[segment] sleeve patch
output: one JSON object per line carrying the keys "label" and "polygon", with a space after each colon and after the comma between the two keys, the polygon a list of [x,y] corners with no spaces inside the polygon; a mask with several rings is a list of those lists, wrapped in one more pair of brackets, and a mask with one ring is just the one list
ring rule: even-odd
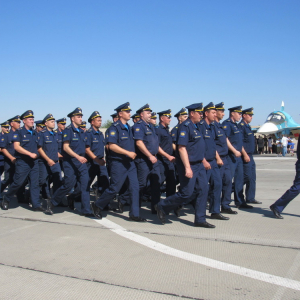
{"label": "sleeve patch", "polygon": [[136,132],[140,131],[140,128],[136,128],[135,130]]}
{"label": "sleeve patch", "polygon": [[180,137],[184,137],[186,135],[186,131],[181,131],[180,133]]}
{"label": "sleeve patch", "polygon": [[110,134],[111,136],[115,136],[116,132],[115,131],[111,131]]}
{"label": "sleeve patch", "polygon": [[226,125],[222,127],[225,129],[228,127]]}

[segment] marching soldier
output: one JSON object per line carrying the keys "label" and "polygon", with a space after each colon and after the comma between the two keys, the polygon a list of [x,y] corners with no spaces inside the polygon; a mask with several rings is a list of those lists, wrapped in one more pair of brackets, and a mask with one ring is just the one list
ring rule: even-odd
{"label": "marching soldier", "polygon": [[13,136],[14,148],[16,151],[16,155],[15,172],[13,182],[10,186],[6,195],[4,195],[2,203],[2,209],[7,210],[9,206],[9,203],[17,192],[23,185],[26,179],[29,178],[29,183],[32,206],[34,211],[45,211],[41,204],[39,196],[39,172],[38,159],[37,134],[35,130],[33,130],[34,122],[34,115],[32,110],[28,110],[21,115],[21,119],[25,125],[21,129],[17,130]]}
{"label": "marching soldier", "polygon": [[40,178],[40,185],[42,189],[42,194],[44,199],[51,199],[50,188],[50,177],[53,184],[53,193],[60,187],[62,183],[61,170],[59,162],[58,137],[58,133],[54,132],[55,124],[55,119],[52,114],[47,114],[43,120],[45,127],[38,135],[38,151],[40,155],[43,163],[39,165],[42,178]]}
{"label": "marching soldier", "polygon": [[[79,127],[82,122],[82,116],[83,116],[81,108],[78,107],[68,115],[72,123],[63,131],[63,153],[64,161],[63,159],[64,175],[64,183],[60,188],[56,190],[51,199],[51,201],[47,201],[47,212],[53,215],[53,208],[63,201],[63,198],[69,193],[71,189],[75,187],[76,183],[80,184],[81,202],[81,211],[82,215],[88,217],[93,216],[90,206],[89,181],[88,171],[86,163],[85,153],[86,135]],[[70,209],[74,209],[74,201],[72,198],[69,204]]]}
{"label": "marching soldier", "polygon": [[253,156],[255,149],[255,137],[249,124],[253,118],[253,108],[249,108],[242,111],[242,120],[239,125],[239,127],[242,133],[243,139],[243,148],[244,148],[242,152],[243,156],[243,162],[244,184],[246,185],[245,194],[245,198],[243,194],[243,199],[246,199],[246,203],[255,204],[262,204],[262,202],[255,200],[256,184],[256,166],[254,161]]}
{"label": "marching soldier", "polygon": [[108,135],[107,141],[111,157],[111,182],[109,186],[95,203],[92,203],[92,207],[95,217],[101,219],[102,217],[102,211],[114,198],[121,188],[123,184],[127,181],[131,202],[131,206],[129,214],[129,219],[138,222],[144,222],[145,220],[139,216],[139,185],[137,177],[136,167],[133,161],[136,157],[134,141],[131,128],[127,122],[130,120],[130,111],[129,102],[121,105],[115,109],[117,112],[119,119],[108,129],[107,137]]}
{"label": "marching soldier", "polygon": [[140,116],[137,114],[133,114],[131,117],[131,118],[133,122],[134,123],[138,122],[140,120]]}
{"label": "marching soldier", "polygon": [[238,208],[253,208],[253,206],[247,204],[243,197],[243,161],[241,157],[243,150],[244,152],[243,143],[243,137],[240,129],[238,123],[240,121],[242,112],[242,106],[237,106],[228,109],[230,113],[229,118],[222,122],[222,126],[230,143],[228,143],[229,155],[228,155],[231,171],[232,180],[234,177],[234,191],[235,203]]}
{"label": "marching soldier", "polygon": [[171,109],[159,112],[158,113],[160,122],[156,129],[157,137],[158,135],[159,144],[160,148],[164,151],[164,155],[159,152],[157,157],[161,172],[161,183],[166,182],[166,195],[167,197],[176,193],[176,188],[175,167],[174,164],[175,158],[173,155],[173,146],[172,137],[169,131],[169,126],[171,119]]}
{"label": "marching soldier", "polygon": [[224,110],[225,110],[223,101],[215,105],[216,113],[214,125],[215,129],[215,136],[216,148],[218,153],[221,160],[221,163],[218,164],[221,178],[222,180],[222,186],[221,209],[221,214],[237,214],[237,212],[231,209],[230,205],[231,201],[232,185],[232,180],[231,171],[228,159],[228,144],[229,142],[225,132],[220,123],[224,116]]}
{"label": "marching soldier", "polygon": [[206,204],[208,192],[208,188],[206,172],[202,162],[204,158],[205,148],[205,143],[202,135],[197,125],[201,119],[203,108],[202,102],[185,107],[189,110],[189,118],[181,124],[178,129],[177,147],[176,152],[177,163],[180,185],[179,192],[160,201],[157,206],[157,214],[160,221],[165,225],[166,216],[170,211],[175,210],[180,206],[187,203],[193,199],[196,199],[195,208],[195,221],[194,225],[197,227],[214,228],[215,226],[206,222]]}

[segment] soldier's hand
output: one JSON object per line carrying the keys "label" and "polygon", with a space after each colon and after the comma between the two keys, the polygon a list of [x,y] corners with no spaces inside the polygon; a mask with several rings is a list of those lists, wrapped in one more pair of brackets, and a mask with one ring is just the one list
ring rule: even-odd
{"label": "soldier's hand", "polygon": [[186,168],[185,171],[185,176],[188,178],[192,178],[193,176],[193,172],[191,168],[189,167],[190,168]]}
{"label": "soldier's hand", "polygon": [[137,154],[135,152],[131,152],[129,151],[127,155],[129,157],[133,160],[136,158]]}
{"label": "soldier's hand", "polygon": [[77,158],[79,162],[83,164],[87,162],[87,159],[86,158],[82,156],[78,156],[78,158]]}
{"label": "soldier's hand", "polygon": [[96,161],[100,166],[104,166],[105,165],[105,161],[102,159],[100,159],[97,157],[93,160]]}
{"label": "soldier's hand", "polygon": [[153,165],[154,164],[157,162],[157,158],[156,157],[152,155],[152,156],[149,157],[149,159]]}
{"label": "soldier's hand", "polygon": [[174,162],[175,161],[175,157],[173,156],[169,156],[168,159],[170,162]]}
{"label": "soldier's hand", "polygon": [[16,158],[14,156],[11,160],[12,163],[14,164],[16,162]]}
{"label": "soldier's hand", "polygon": [[246,154],[244,157],[244,162],[248,163],[249,161],[250,163],[250,157]]}
{"label": "soldier's hand", "polygon": [[206,170],[212,169],[211,168],[210,162],[209,164],[208,162],[204,160],[203,163],[204,166]]}
{"label": "soldier's hand", "polygon": [[30,153],[30,157],[33,159],[35,159],[39,156],[38,155],[34,153]]}
{"label": "soldier's hand", "polygon": [[218,158],[217,163],[219,166],[223,166],[224,164],[222,160],[223,159],[219,159]]}
{"label": "soldier's hand", "polygon": [[241,152],[237,151],[234,153],[236,157],[241,157]]}
{"label": "soldier's hand", "polygon": [[52,159],[51,159],[47,162],[50,167],[56,164],[55,163]]}

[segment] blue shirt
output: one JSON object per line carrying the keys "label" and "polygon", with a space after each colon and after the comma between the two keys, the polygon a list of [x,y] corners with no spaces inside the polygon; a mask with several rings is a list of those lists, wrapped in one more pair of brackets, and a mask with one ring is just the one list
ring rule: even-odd
{"label": "blue shirt", "polygon": [[[177,145],[180,145],[185,146],[188,154],[189,161],[192,162],[202,161],[204,157],[205,153],[205,144],[204,139],[202,135],[198,126],[195,126],[195,125],[189,118],[180,124],[178,128],[177,141]],[[176,153],[176,155],[179,159],[180,157],[179,153],[177,148]]]}
{"label": "blue shirt", "polygon": [[[159,124],[156,129],[156,133],[158,137],[159,145],[167,154],[172,155],[173,153],[173,142],[171,134],[168,126],[166,127],[161,124]],[[163,156],[162,158],[164,158]]]}
{"label": "blue shirt", "polygon": [[[127,124],[128,128],[119,120],[113,124],[107,129],[106,134],[106,142],[109,143],[115,144],[124,149],[131,152],[135,152],[135,144],[131,127]],[[111,150],[109,150],[109,154],[111,159],[113,159],[121,161],[132,160],[127,155],[121,154],[115,152]]]}
{"label": "blue shirt", "polygon": [[228,150],[227,139],[225,131],[223,129],[221,124],[217,122],[214,122],[215,137],[216,147],[217,151],[220,156],[225,156],[228,154]]}
{"label": "blue shirt", "polygon": [[14,150],[13,135],[14,135],[16,131],[11,130],[10,132],[4,135],[4,141],[3,148],[5,148],[11,155],[15,157],[16,153],[15,148]]}
{"label": "blue shirt", "polygon": [[300,147],[299,142],[300,138],[298,136],[297,150],[297,157],[298,161],[300,157]]}
{"label": "blue shirt", "polygon": [[[26,127],[21,127],[19,130],[15,131],[12,138],[13,142],[19,142],[21,147],[30,152],[38,155],[38,145],[37,143],[38,139],[36,131],[32,130],[30,131],[25,128]],[[33,160],[27,155],[21,154],[16,151],[16,158],[20,158],[24,160]]]}
{"label": "blue shirt", "polygon": [[[0,148],[4,148],[5,140],[6,139],[5,136],[8,135],[4,133],[2,132],[1,131],[0,138]],[[4,165],[4,161],[5,157],[3,153],[1,151],[0,153],[0,166],[3,166]]]}
{"label": "blue shirt", "polygon": [[174,127],[172,128],[171,133],[173,143],[176,143],[177,139],[178,128],[180,124],[179,123]]}
{"label": "blue shirt", "polygon": [[203,137],[204,137],[205,145],[205,159],[208,161],[213,161],[216,157],[216,149],[215,136],[215,132],[213,123],[209,125],[207,123],[205,120],[202,120],[198,125]]}
{"label": "blue shirt", "polygon": [[255,150],[255,137],[249,124],[247,124],[243,121],[241,121],[239,125],[239,127],[243,137],[243,146],[247,154],[254,154]]}
{"label": "blue shirt", "polygon": [[62,144],[63,136],[63,132],[59,131],[61,130],[56,129],[56,130],[53,131],[57,134],[58,142],[58,151],[61,155],[62,153]]}
{"label": "blue shirt", "polygon": [[228,119],[226,119],[222,124],[222,126],[230,142],[235,149],[240,152],[242,151],[243,143],[243,138],[241,130],[239,128],[237,123],[232,121],[230,118]]}
{"label": "blue shirt", "polygon": [[[98,131],[97,131],[92,127],[86,131],[86,146],[91,148],[89,149],[100,159],[104,157],[105,139],[103,134],[100,130]],[[86,156],[89,161],[93,160],[88,156]]]}
{"label": "blue shirt", "polygon": [[57,133],[53,131],[51,132],[46,129],[44,129],[39,133],[38,134],[38,147],[42,147],[43,150],[48,157],[55,162],[59,161],[58,160],[58,135]]}
{"label": "blue shirt", "polygon": [[[77,154],[81,156],[85,156],[85,150],[86,136],[84,131],[80,128],[75,128],[73,124],[72,124],[68,126],[67,126],[63,132],[63,143],[68,141],[71,149]],[[63,152],[63,156],[67,159],[74,159],[76,158],[72,157],[64,151]],[[76,161],[77,163],[77,158]]]}
{"label": "blue shirt", "polygon": [[[159,145],[158,138],[156,134],[154,126],[152,124],[148,124],[143,120],[139,120],[141,121],[136,122],[133,127],[133,135],[135,140],[142,140],[148,150],[152,155],[156,155],[158,152]],[[136,152],[138,157],[144,157],[145,155],[140,151],[138,147],[136,147]]]}

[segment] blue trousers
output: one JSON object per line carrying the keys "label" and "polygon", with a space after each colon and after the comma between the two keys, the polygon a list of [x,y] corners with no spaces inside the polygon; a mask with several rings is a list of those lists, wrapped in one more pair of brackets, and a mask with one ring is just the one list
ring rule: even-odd
{"label": "blue trousers", "polygon": [[13,177],[15,172],[15,164],[10,161],[5,161],[4,166],[4,179],[1,184],[1,194],[5,189],[6,187],[10,185],[13,181]]}
{"label": "blue trousers", "polygon": [[109,184],[109,179],[107,170],[106,166],[101,166],[97,164],[92,162],[88,162],[87,165],[89,173],[89,186],[91,185],[97,175],[97,186],[99,190],[101,187],[101,191],[102,193],[108,188]]}
{"label": "blue trousers", "polygon": [[221,166],[219,166],[220,175],[222,182],[222,188],[221,205],[223,208],[228,209],[230,208],[231,199],[232,185],[232,179],[230,165],[228,160],[228,156],[226,156],[221,158],[224,164]]}
{"label": "blue trousers", "polygon": [[159,159],[158,162],[160,168],[161,180],[161,184],[163,184],[165,180],[166,182],[166,197],[173,195],[176,191],[176,184],[175,167],[174,163],[171,162],[164,159]]}
{"label": "blue trousers", "polygon": [[128,184],[127,186],[130,197],[130,210],[129,215],[139,217],[139,184],[137,176],[137,172],[136,167],[134,162],[129,160],[123,161],[114,160],[112,159],[110,163],[110,167],[111,181],[109,186],[95,203],[102,210],[113,200],[116,195],[120,190],[125,182]]}
{"label": "blue trousers", "polygon": [[147,187],[147,183],[148,179],[150,180],[151,196],[151,210],[154,211],[155,209],[155,205],[159,202],[160,198],[160,184],[161,180],[160,175],[160,170],[159,163],[152,164],[151,161],[146,158],[137,158],[135,161],[137,169],[138,178],[139,184],[139,192],[140,198],[145,192]]}
{"label": "blue trousers", "polygon": [[285,157],[287,153],[287,146],[283,146],[282,149],[282,156]]}
{"label": "blue trousers", "polygon": [[10,201],[15,194],[17,194],[18,190],[23,187],[25,181],[28,177],[31,199],[33,208],[41,207],[41,202],[39,196],[39,190],[40,192],[39,183],[39,171],[38,160],[34,160],[30,159],[26,160],[27,161],[17,158],[15,165],[15,173],[13,178],[13,182],[10,186],[6,194],[7,200]]}
{"label": "blue trousers", "polygon": [[40,171],[40,175],[41,177],[39,182],[42,189],[42,195],[44,199],[49,199],[51,198],[50,189],[50,181],[54,182],[53,183],[53,193],[62,185],[62,181],[61,170],[59,162],[58,162],[54,165],[51,168],[44,160],[41,165],[40,163],[39,165]]}
{"label": "blue trousers", "polygon": [[234,194],[235,204],[238,205],[244,204],[246,203],[243,196],[243,186],[244,182],[243,173],[243,161],[241,157],[236,157],[232,154],[229,154],[228,157],[229,165],[230,163],[231,174],[232,180],[234,177],[234,184],[233,182],[234,190]]}
{"label": "blue trousers", "polygon": [[245,190],[245,194],[246,202],[249,203],[255,201],[256,183],[256,165],[254,160],[252,154],[248,154],[250,158],[250,162],[246,163],[247,162],[243,162],[244,182],[244,183],[246,186]]}
{"label": "blue trousers", "polygon": [[0,187],[1,193],[0,194],[0,198],[2,198],[2,179],[1,179],[4,169],[4,165],[0,165]]}
{"label": "blue trousers", "polygon": [[66,159],[63,161],[64,173],[64,181],[63,185],[55,191],[51,199],[52,204],[56,207],[71,190],[75,185],[78,180],[80,185],[81,197],[81,214],[88,214],[92,213],[90,206],[89,179],[88,170],[86,164],[81,164],[78,160],[72,159],[73,160]]}
{"label": "blue trousers", "polygon": [[296,164],[296,174],[293,185],[291,186],[289,190],[288,190],[273,204],[276,209],[281,213],[284,209],[289,203],[291,201],[300,193],[300,161],[298,160]]}
{"label": "blue trousers", "polygon": [[206,218],[206,206],[208,191],[208,182],[207,178],[206,171],[202,163],[199,163],[191,166],[193,173],[193,177],[188,179],[185,175],[185,169],[180,159],[175,166],[177,166],[179,179],[180,184],[179,191],[173,195],[161,200],[158,205],[166,214],[168,214],[179,206],[183,205],[188,203],[194,199],[196,199],[195,208],[195,223],[201,223],[205,222]]}
{"label": "blue trousers", "polygon": [[210,199],[211,199],[209,208],[209,212],[212,213],[220,213],[221,197],[222,185],[222,181],[219,168],[217,164],[216,160],[214,160],[209,162],[212,168],[206,171],[207,175],[207,179],[210,184]]}

